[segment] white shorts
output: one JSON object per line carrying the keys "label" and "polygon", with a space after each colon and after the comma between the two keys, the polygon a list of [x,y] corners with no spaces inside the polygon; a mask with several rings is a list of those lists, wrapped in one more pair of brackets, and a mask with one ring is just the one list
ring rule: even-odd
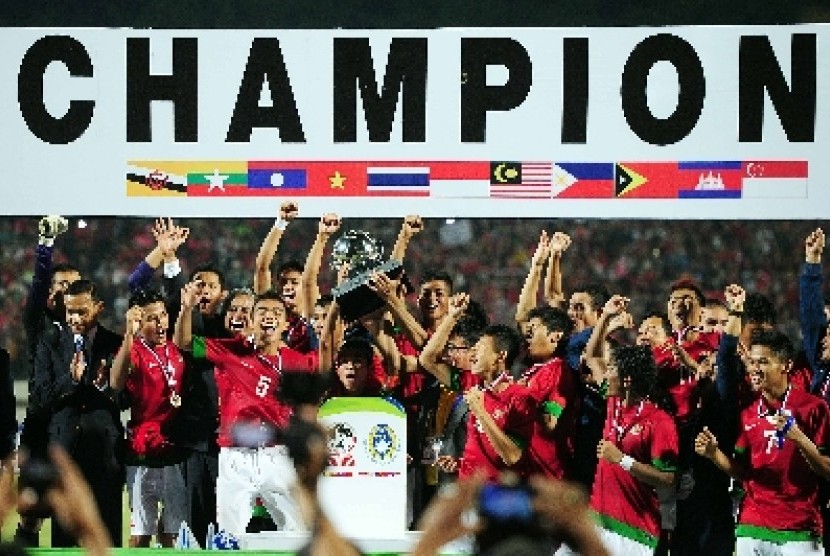
{"label": "white shorts", "polygon": [[[597,532],[603,544],[611,556],[653,556],[654,549],[602,527],[596,526]],[[563,543],[555,553],[555,556],[576,556],[580,554],[567,545]]]}
{"label": "white shorts", "polygon": [[306,530],[290,489],[296,483],[296,475],[292,460],[288,456],[287,448],[283,446],[261,448],[221,448],[218,461],[217,498],[217,520],[219,529],[237,535],[244,533],[251,517],[255,497],[260,497],[264,506],[280,530],[289,531]]}
{"label": "white shorts", "polygon": [[159,514],[159,506],[161,506],[161,523],[163,533],[176,534],[182,522],[187,519],[185,482],[180,466],[178,464],[162,467],[126,466],[127,486],[131,513],[130,536],[146,536],[156,534]]}
{"label": "white shorts", "polygon": [[793,541],[781,543],[782,544],[757,539],[749,537],[737,537],[736,546],[736,556],[823,556],[825,553],[822,544],[816,541]]}

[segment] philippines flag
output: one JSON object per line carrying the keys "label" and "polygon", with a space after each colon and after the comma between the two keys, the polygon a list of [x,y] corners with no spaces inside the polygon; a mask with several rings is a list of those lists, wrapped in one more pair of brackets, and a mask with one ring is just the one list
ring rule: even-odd
{"label": "philippines flag", "polygon": [[380,166],[367,166],[367,176],[366,189],[368,193],[399,193],[405,195],[429,195],[430,187],[430,167]]}
{"label": "philippines flag", "polygon": [[560,162],[555,165],[553,172],[553,196],[560,198],[614,198],[614,164],[610,162]]}

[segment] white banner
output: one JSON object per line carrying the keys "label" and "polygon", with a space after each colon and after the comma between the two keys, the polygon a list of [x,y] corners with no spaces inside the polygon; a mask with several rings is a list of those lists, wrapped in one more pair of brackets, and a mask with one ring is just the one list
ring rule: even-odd
{"label": "white banner", "polygon": [[280,197],[301,198],[304,217],[334,210],[344,216],[381,217],[417,213],[427,217],[532,217],[812,219],[825,216],[830,202],[830,160],[826,155],[830,123],[830,63],[830,26],[724,27],[382,30],[270,30],[1,29],[0,142],[4,213],[16,215],[274,216]]}

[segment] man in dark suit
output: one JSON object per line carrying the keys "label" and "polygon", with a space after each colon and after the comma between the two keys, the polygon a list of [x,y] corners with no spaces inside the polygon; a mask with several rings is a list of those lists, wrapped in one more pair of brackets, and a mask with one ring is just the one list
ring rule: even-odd
{"label": "man in dark suit", "polygon": [[[90,485],[101,515],[116,546],[120,546],[122,517],[121,507],[124,472],[121,454],[123,431],[113,391],[108,385],[109,368],[122,342],[122,337],[98,325],[98,317],[104,306],[90,280],[81,279],[69,284],[64,294],[66,324],[56,336],[42,338],[37,347],[34,365],[34,387],[30,401],[49,416],[48,441],[60,444],[76,462]],[[74,538],[53,523],[52,547],[74,546]]]}

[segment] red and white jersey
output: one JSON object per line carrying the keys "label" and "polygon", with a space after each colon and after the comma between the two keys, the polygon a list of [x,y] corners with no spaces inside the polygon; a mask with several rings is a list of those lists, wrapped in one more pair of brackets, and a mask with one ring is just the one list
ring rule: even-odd
{"label": "red and white jersey", "polygon": [[[576,392],[573,373],[561,358],[556,357],[544,362],[532,366],[523,373],[518,382],[526,386],[536,405],[534,424],[527,455],[530,474],[541,473],[548,477],[559,479],[564,478],[569,470],[569,463],[573,455],[573,441],[576,425],[574,404],[576,400]],[[551,415],[557,418],[557,424],[554,430],[550,431],[545,424],[545,415]]]}
{"label": "red and white jersey", "polygon": [[[619,465],[600,458],[597,468],[591,499],[591,506],[597,513],[602,526],[629,538],[636,534],[640,543],[654,546],[659,538],[661,521],[658,498],[653,487],[637,479]],[[653,466],[663,471],[675,471],[678,457],[678,436],[675,422],[671,416],[647,399],[626,408],[619,397],[609,397],[607,401],[607,415],[602,438],[614,443],[624,453],[641,463]]]}
{"label": "red and white jersey", "polygon": [[220,447],[233,447],[232,427],[239,422],[279,429],[287,426],[292,409],[276,399],[281,377],[284,373],[293,372],[316,373],[318,364],[316,353],[303,354],[287,347],[280,347],[278,355],[265,355],[257,352],[252,344],[242,338],[220,339],[193,337],[193,357],[206,359],[214,363],[219,400],[220,426],[218,441]]}
{"label": "red and white jersey", "polygon": [[148,422],[165,423],[171,419],[177,408],[172,405],[171,397],[180,396],[185,365],[184,360],[178,348],[169,340],[157,345],[152,345],[140,339],[136,339],[133,343],[130,352],[132,371],[128,377],[125,386],[131,397],[131,419],[128,427],[133,428]]}
{"label": "red and white jersey", "polygon": [[[521,447],[525,447],[532,434],[535,409],[535,405],[526,387],[512,383],[499,393],[485,388],[483,402],[485,409],[500,429],[506,433]],[[483,426],[471,411],[469,417],[467,428],[467,438],[459,469],[459,478],[471,477],[477,470],[483,470],[487,481],[497,481],[500,471],[509,470],[524,474],[526,470],[525,457],[511,467],[506,464],[498,454],[484,431]],[[454,380],[454,384],[460,383],[460,377]]]}
{"label": "red and white jersey", "polygon": [[820,480],[793,442],[785,439],[779,449],[774,416],[779,412],[792,416],[801,430],[824,453],[830,446],[830,410],[823,399],[798,389],[789,388],[782,401],[769,402],[760,395],[740,413],[740,428],[734,454],[746,464],[746,472],[743,483],[746,495],[742,503],[738,523],[778,531],[808,531],[821,535],[821,517],[818,497]]}

